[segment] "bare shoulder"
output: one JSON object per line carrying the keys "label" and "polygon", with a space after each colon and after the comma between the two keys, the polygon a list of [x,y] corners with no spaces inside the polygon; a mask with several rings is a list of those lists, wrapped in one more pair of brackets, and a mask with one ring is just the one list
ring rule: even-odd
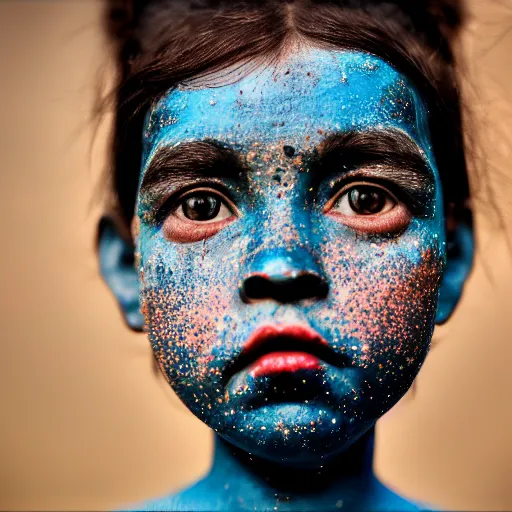
{"label": "bare shoulder", "polygon": [[222,510],[221,503],[214,503],[212,499],[215,495],[209,487],[204,481],[200,481],[195,484],[177,493],[170,494],[143,502],[129,506],[123,509],[123,512],[144,511],[163,511],[176,512],[203,511],[207,510],[209,511]]}

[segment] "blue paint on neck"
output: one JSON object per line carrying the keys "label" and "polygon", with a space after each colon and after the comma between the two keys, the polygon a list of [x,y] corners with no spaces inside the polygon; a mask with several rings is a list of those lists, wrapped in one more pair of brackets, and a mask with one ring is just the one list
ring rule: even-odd
{"label": "blue paint on neck", "polygon": [[213,463],[207,475],[196,484],[179,493],[159,498],[134,506],[129,510],[159,510],[230,511],[245,510],[293,512],[306,511],[337,511],[341,510],[358,511],[412,511],[430,509],[404,499],[383,486],[373,475],[372,464],[374,433],[372,429],[343,455],[321,470],[309,471],[294,470],[267,462],[235,450],[219,437],[215,435],[215,447]]}

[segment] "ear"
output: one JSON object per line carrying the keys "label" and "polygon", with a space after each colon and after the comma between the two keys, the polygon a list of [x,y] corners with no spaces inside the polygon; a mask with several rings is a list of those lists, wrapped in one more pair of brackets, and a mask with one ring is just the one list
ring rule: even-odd
{"label": "ear", "polygon": [[438,306],[436,316],[436,324],[443,324],[448,320],[454,311],[461,297],[464,285],[470,273],[472,267],[474,254],[474,238],[471,220],[467,222],[460,221],[451,229],[447,232],[447,261],[442,280],[439,292]]}
{"label": "ear", "polygon": [[122,236],[114,220],[109,217],[104,217],[100,220],[98,232],[98,250],[100,269],[103,278],[116,298],[118,302],[126,322],[131,329],[138,332],[142,331],[144,327],[144,318],[140,310],[139,295],[139,285],[138,274],[135,268],[134,259],[134,246]]}

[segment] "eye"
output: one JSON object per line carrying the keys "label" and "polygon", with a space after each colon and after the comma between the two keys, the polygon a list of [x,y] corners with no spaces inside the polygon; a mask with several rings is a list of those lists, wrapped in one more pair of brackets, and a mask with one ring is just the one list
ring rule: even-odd
{"label": "eye", "polygon": [[339,195],[332,208],[333,209],[344,215],[374,215],[386,213],[392,209],[396,204],[396,200],[385,190],[379,187],[361,184],[355,185],[343,193]]}
{"label": "eye", "polygon": [[170,214],[166,218],[163,224],[163,230],[165,237],[171,241],[179,243],[189,243],[207,239],[219,232],[225,226],[237,218],[233,212],[236,208],[230,202],[217,191],[203,189],[189,192],[183,195],[176,200]]}
{"label": "eye", "polygon": [[210,193],[196,193],[183,198],[176,211],[176,215],[181,216],[189,220],[197,222],[213,222],[226,219],[233,215],[219,196],[214,195]]}
{"label": "eye", "polygon": [[328,202],[324,211],[346,225],[359,232],[380,234],[385,233],[393,234],[403,230],[410,222],[412,215],[406,204],[399,200],[386,188],[380,185],[367,183],[353,183],[343,188],[337,195]]}

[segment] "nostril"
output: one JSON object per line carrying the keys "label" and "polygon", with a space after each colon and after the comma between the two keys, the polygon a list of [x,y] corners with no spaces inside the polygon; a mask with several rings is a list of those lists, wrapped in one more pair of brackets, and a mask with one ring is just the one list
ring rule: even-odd
{"label": "nostril", "polygon": [[253,275],[245,279],[240,290],[241,299],[246,303],[262,300],[269,299],[282,303],[289,303],[296,302],[307,299],[322,299],[328,296],[329,288],[327,282],[317,275],[313,273],[299,273],[298,275],[280,276]]}
{"label": "nostril", "polygon": [[254,275],[249,277],[245,279],[242,285],[240,293],[243,301],[247,303],[257,300],[261,300],[269,297],[269,286],[270,280],[266,277],[258,275]]}
{"label": "nostril", "polygon": [[298,276],[294,281],[295,293],[299,300],[309,298],[313,298],[322,299],[327,297],[329,290],[327,282],[318,275],[311,273],[306,273]]}
{"label": "nostril", "polygon": [[273,283],[273,298],[279,302],[284,303],[296,302],[307,299],[324,299],[328,294],[328,287],[327,283],[315,274],[309,273],[304,273],[292,278],[276,280]]}

